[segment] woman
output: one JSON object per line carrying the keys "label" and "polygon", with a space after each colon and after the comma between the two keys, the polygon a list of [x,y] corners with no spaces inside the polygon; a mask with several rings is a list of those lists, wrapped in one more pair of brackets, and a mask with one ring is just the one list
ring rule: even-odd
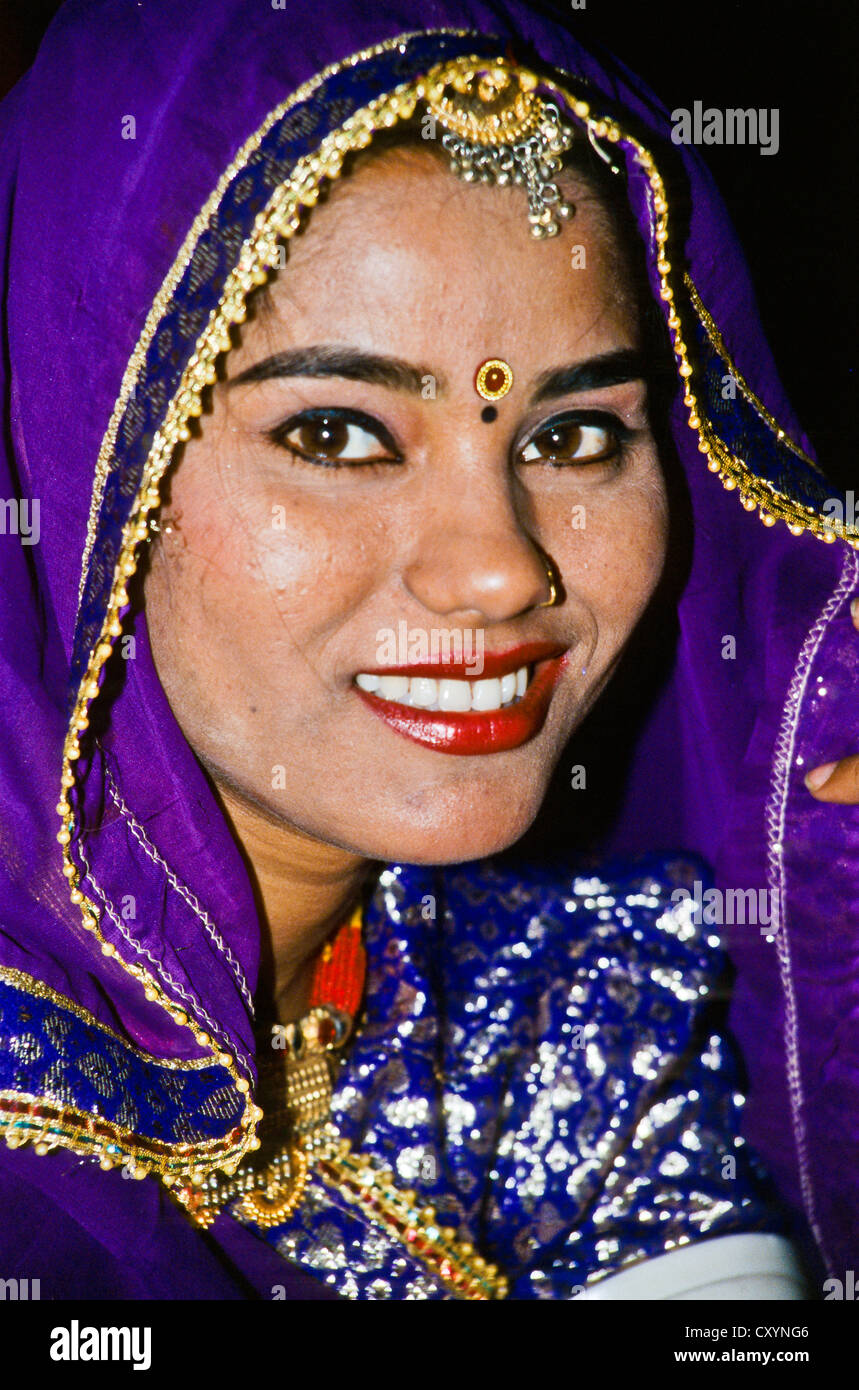
{"label": "woman", "polygon": [[[823,545],[828,492],[777,389],[721,208],[694,157],[671,150],[666,116],[625,78],[519,7],[433,4],[419,33],[395,6],[279,12],[232,2],[178,27],[169,6],[64,8],[28,78],[6,103],[8,479],[21,527],[4,538],[3,683],[16,720],[3,754],[3,1193],[12,1210],[0,1247],[57,1297],[635,1297],[641,1294],[801,1297],[783,1217],[737,1126],[741,1096],[731,1047],[709,1005],[722,973],[710,893],[750,895],[767,909],[736,934],[735,1028],[747,1053],[753,1111],[746,1130],[834,1269],[848,1252],[854,1179],[832,1174],[815,1138],[854,1114],[848,1056],[806,980],[825,982],[833,1015],[850,1006],[842,973],[851,876],[846,854],[825,865],[836,930],[821,942],[822,845],[846,844],[841,767],[814,800],[804,770],[847,752],[856,556],[842,540]],[[567,783],[563,854],[549,865],[521,847],[559,761]],[[628,759],[601,752],[600,718],[616,731],[620,708],[633,735]],[[689,225],[671,211],[668,181],[689,195]],[[584,814],[590,845],[573,820],[587,796],[612,815]],[[571,732],[586,751],[564,766]],[[36,514],[39,545],[19,544]]]}

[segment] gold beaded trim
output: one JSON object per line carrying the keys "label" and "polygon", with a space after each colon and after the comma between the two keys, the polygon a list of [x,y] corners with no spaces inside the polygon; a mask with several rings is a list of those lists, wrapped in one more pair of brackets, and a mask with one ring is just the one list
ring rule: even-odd
{"label": "gold beaded trim", "polygon": [[818,464],[806,454],[796,442],[782,429],[757,396],[748,385],[736,366],[712,317],[704,305],[691,275],[687,271],[684,275],[684,281],[697,315],[717,353],[721,357],[743,396],[753,407],[781,443],[817,472],[821,471]]}
{"label": "gold beaded trim", "polygon": [[[90,705],[99,693],[98,677],[123,629],[118,613],[128,602],[128,582],[137,570],[136,550],[147,539],[160,499],[160,483],[178,443],[190,438],[189,420],[202,413],[201,394],[216,378],[216,359],[230,347],[230,325],[244,321],[246,298],[277,263],[278,244],[297,231],[304,211],[316,205],[322,180],[338,177],[345,154],[368,146],[376,132],[411,116],[419,99],[438,99],[448,79],[465,80],[470,63],[473,75],[486,68],[486,58],[448,60],[433,67],[424,79],[408,82],[370,103],[322,141],[316,153],[299,160],[288,182],[277,190],[242,247],[239,262],[227,278],[221,300],[199,340],[154,441],[131,515],[125,526],[106,615],[79,689],[64,745],[59,812],[63,826],[58,834],[71,898],[80,908],[84,928],[95,936],[102,949],[143,985],[147,999],[157,1002],[231,1073],[238,1090],[247,1096],[242,1139],[229,1163],[215,1163],[198,1145],[184,1167],[204,1174],[216,1165],[232,1173],[245,1154],[259,1146],[255,1131],[260,1112],[249,1097],[249,1081],[238,1072],[234,1057],[217,1050],[213,1037],[167,995],[158,981],[136,962],[127,963],[101,933],[99,908],[82,892],[80,871],[69,853],[74,824],[68,799]],[[691,427],[698,432],[700,449],[727,489],[738,488],[743,506],[758,509],[766,526],[783,518],[795,534],[807,529],[831,541],[840,530],[755,477],[742,461],[733,457],[708,423],[700,418],[690,382],[693,373],[682,336],[665,248],[668,238],[668,205],[663,182],[650,153],[611,119],[592,114],[589,104],[556,85],[556,93],[587,126],[589,137],[627,142],[649,181],[655,215],[661,297],[669,308],[668,318]],[[334,72],[401,44],[412,35],[404,34],[325,69],[273,112],[229,166],[192,228],[154,303],[129,364],[97,462],[81,579],[81,593],[94,540],[101,498],[112,461],[118,427],[153,336],[201,234],[227,186],[275,121]],[[526,94],[532,82],[553,85],[516,66],[518,85]],[[167,1176],[167,1165],[152,1158],[151,1169]],[[493,61],[498,69],[513,70],[503,57]],[[450,29],[436,32],[462,35],[468,31]]]}
{"label": "gold beaded trim", "polygon": [[132,1044],[120,1034],[99,1020],[86,1009],[51,988],[42,981],[14,968],[0,966],[0,979],[24,993],[42,999],[49,1000],[63,1010],[73,1014],[90,1027],[98,1030],[119,1043],[123,1048],[133,1051],[136,1057],[145,1062],[172,1070],[201,1070],[211,1066],[211,1058],[167,1059],[157,1057]]}
{"label": "gold beaded trim", "polygon": [[[744,463],[733,455],[715,433],[707,420],[702,420],[699,432],[708,446],[710,472],[719,472],[725,488],[739,488],[741,505],[749,511],[761,506],[768,509],[769,515],[760,516],[765,525],[773,525],[776,519],[784,520],[792,534],[798,535],[807,529],[828,544],[840,538],[853,548],[859,548],[859,529],[827,516],[786,497],[766,482],[749,474]],[[683,277],[693,306],[714,348],[722,359],[741,393],[776,437],[778,441],[823,477],[819,467],[782,428],[753,391],[737,368],[712,317],[704,305],[690,275],[686,273]]]}
{"label": "gold beaded trim", "polygon": [[7,1147],[14,1149],[30,1143],[39,1156],[45,1155],[58,1148],[70,1150],[81,1157],[97,1159],[101,1168],[124,1167],[132,1178],[141,1179],[155,1172],[169,1185],[187,1173],[192,1156],[197,1175],[205,1165],[232,1166],[237,1150],[228,1140],[171,1145],[144,1138],[91,1112],[44,1097],[6,1090],[0,1092],[0,1128]]}
{"label": "gold beaded trim", "polygon": [[368,1159],[352,1152],[348,1141],[339,1138],[315,1160],[314,1170],[348,1202],[394,1237],[453,1293],[461,1299],[484,1301],[504,1298],[508,1291],[508,1279],[492,1264],[488,1264],[469,1243],[458,1240],[439,1222],[432,1206],[419,1206],[416,1192],[395,1187],[391,1170],[374,1168]]}

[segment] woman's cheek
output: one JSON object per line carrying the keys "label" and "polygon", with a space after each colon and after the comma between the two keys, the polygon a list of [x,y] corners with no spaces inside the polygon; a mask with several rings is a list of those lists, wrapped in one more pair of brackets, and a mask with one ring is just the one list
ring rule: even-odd
{"label": "woman's cheek", "polygon": [[603,637],[620,646],[641,617],[659,581],[665,562],[667,538],[667,503],[660,476],[629,489],[619,490],[612,498],[584,498],[571,508],[563,551],[562,576],[566,590],[579,599],[594,613]]}
{"label": "woman's cheek", "polygon": [[344,622],[376,584],[381,563],[366,542],[366,530],[354,514],[303,498],[288,498],[282,490],[269,496],[261,506],[249,509],[240,518],[238,552],[234,557],[235,572],[242,572],[256,611],[269,620],[274,619],[307,629],[325,631]]}

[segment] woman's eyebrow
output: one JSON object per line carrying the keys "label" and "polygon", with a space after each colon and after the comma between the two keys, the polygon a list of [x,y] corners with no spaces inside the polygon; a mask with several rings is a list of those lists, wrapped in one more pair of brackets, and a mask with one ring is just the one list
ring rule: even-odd
{"label": "woman's eyebrow", "polygon": [[533,403],[558,398],[571,393],[601,388],[638,380],[648,380],[650,375],[645,355],[634,349],[619,349],[583,361],[551,369],[538,377],[532,399]]}
{"label": "woman's eyebrow", "polygon": [[340,377],[388,387],[392,389],[420,395],[429,377],[433,379],[436,389],[444,389],[445,381],[442,374],[427,367],[416,366],[398,358],[364,352],[347,347],[329,346],[308,346],[279,352],[253,365],[228,381],[227,386],[233,386],[263,381],[281,377]]}
{"label": "woman's eyebrow", "polygon": [[[282,351],[260,361],[226,381],[229,387],[279,378],[298,377],[326,378],[341,377],[421,396],[429,378],[433,381],[436,390],[441,391],[446,387],[445,375],[426,366],[414,365],[402,359],[340,346],[312,345]],[[531,403],[554,399],[573,393],[649,378],[644,355],[634,349],[619,349],[592,358],[548,370],[537,377]]]}

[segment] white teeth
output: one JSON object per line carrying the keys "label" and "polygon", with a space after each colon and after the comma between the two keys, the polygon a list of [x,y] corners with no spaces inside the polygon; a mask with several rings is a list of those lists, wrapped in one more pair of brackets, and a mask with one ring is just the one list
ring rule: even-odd
{"label": "white teeth", "polygon": [[471,688],[471,706],[474,710],[487,711],[498,710],[501,705],[501,681],[495,677],[474,682]]}
{"label": "white teeth", "polygon": [[378,694],[384,699],[403,701],[403,697],[408,695],[410,683],[409,677],[398,675],[392,676],[383,676],[379,678]]}
{"label": "white teeth", "polygon": [[491,712],[505,707],[525,695],[529,681],[529,671],[526,666],[499,678],[487,678],[474,680],[446,679],[439,680],[423,677],[408,678],[402,675],[381,676],[377,674],[359,673],[355,679],[358,687],[381,698],[417,708],[447,712]]}
{"label": "white teeth", "polygon": [[438,682],[431,678],[413,678],[410,683],[410,699],[413,706],[423,708],[438,708]]}
{"label": "white teeth", "polygon": [[438,703],[440,711],[451,712],[466,712],[472,708],[471,684],[466,680],[443,679],[438,682]]}

